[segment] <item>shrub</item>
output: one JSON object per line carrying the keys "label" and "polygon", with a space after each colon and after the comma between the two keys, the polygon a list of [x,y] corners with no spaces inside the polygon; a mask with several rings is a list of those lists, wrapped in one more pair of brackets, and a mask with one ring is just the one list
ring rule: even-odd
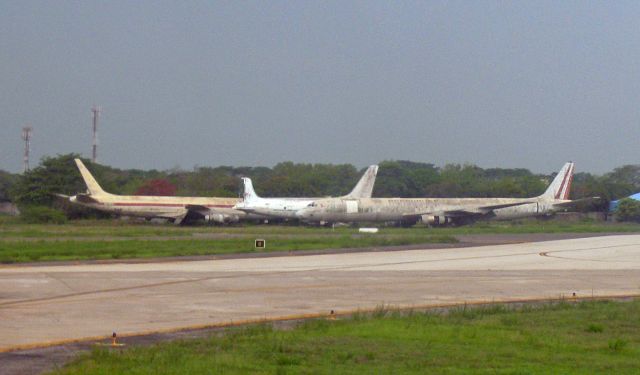
{"label": "shrub", "polygon": [[53,224],[61,224],[66,223],[67,219],[63,212],[58,210],[47,207],[41,206],[28,206],[20,208],[20,220],[25,223],[34,224],[50,223]]}
{"label": "shrub", "polygon": [[609,341],[608,346],[610,350],[615,351],[617,352],[622,350],[626,347],[628,343],[626,340],[620,339],[614,339],[616,340]]}
{"label": "shrub", "polygon": [[586,330],[588,332],[595,333],[599,333],[603,332],[604,328],[602,325],[594,323],[590,323],[592,324],[589,324]]}

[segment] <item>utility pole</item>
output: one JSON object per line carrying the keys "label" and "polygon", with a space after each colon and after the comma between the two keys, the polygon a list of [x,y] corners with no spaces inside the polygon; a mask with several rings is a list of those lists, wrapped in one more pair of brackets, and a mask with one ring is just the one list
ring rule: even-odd
{"label": "utility pole", "polygon": [[97,132],[98,120],[101,110],[102,109],[98,106],[94,105],[91,110],[93,114],[93,135],[92,156],[92,162],[96,164],[97,158]]}
{"label": "utility pole", "polygon": [[32,127],[27,125],[22,128],[22,138],[25,143],[24,145],[23,168],[23,170],[25,173],[29,171],[30,146],[30,142],[32,133]]}

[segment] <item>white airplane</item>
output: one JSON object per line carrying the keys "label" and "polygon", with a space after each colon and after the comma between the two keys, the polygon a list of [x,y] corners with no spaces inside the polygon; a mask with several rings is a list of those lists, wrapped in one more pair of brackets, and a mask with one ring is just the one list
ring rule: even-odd
{"label": "white airplane", "polygon": [[320,199],[310,202],[307,207],[296,212],[296,216],[302,221],[327,223],[344,222],[383,222],[394,221],[408,225],[412,225],[420,221],[430,225],[463,224],[472,222],[476,220],[493,218],[501,220],[547,215],[574,205],[579,201],[586,201],[598,198],[588,198],[575,201],[568,200],[574,169],[574,163],[568,162],[563,167],[544,193],[536,197],[526,198],[363,198],[359,199],[347,198],[334,198]]}
{"label": "white airplane", "polygon": [[[297,219],[296,212],[306,207],[315,200],[321,198],[263,198],[258,196],[254,190],[251,179],[246,177],[241,179],[243,180],[244,188],[243,201],[235,205],[234,209],[240,210],[252,214],[260,215],[266,218],[281,219]],[[378,169],[378,165],[371,165],[366,171],[350,193],[342,197],[350,199],[367,198],[371,197]]]}
{"label": "white airplane", "polygon": [[58,196],[68,199],[72,203],[102,211],[119,215],[149,218],[162,218],[170,220],[179,225],[188,217],[202,218],[208,221],[216,223],[234,223],[247,216],[245,212],[236,210],[232,207],[240,200],[236,198],[206,197],[143,196],[116,195],[105,192],[100,186],[79,158],[74,160],[88,189],[87,192],[68,197],[63,195]]}

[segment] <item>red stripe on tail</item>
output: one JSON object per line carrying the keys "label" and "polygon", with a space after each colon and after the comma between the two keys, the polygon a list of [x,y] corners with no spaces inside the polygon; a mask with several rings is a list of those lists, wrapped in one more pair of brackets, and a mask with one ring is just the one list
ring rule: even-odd
{"label": "red stripe on tail", "polygon": [[556,199],[560,199],[560,195],[562,192],[566,182],[567,182],[567,177],[569,176],[571,168],[571,166],[570,166],[565,173],[563,180],[560,187],[556,193],[554,198]]}
{"label": "red stripe on tail", "polygon": [[565,194],[564,194],[562,199],[564,200],[568,200],[569,198],[571,186],[573,178],[573,164],[572,167],[570,169],[569,175],[569,179],[567,183]]}

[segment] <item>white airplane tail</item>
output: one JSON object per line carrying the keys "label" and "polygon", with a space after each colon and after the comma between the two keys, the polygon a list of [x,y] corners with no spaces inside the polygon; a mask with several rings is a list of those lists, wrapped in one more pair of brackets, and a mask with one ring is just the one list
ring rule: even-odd
{"label": "white airplane tail", "polygon": [[252,180],[250,178],[244,177],[242,179],[244,188],[243,197],[243,201],[245,204],[253,202],[259,200],[260,198],[255,192],[252,184]]}
{"label": "white airplane tail", "polygon": [[90,195],[104,195],[108,194],[103,190],[89,171],[85,166],[81,160],[76,158],[74,159],[76,164],[87,187]]}
{"label": "white airplane tail", "polygon": [[351,192],[343,197],[348,198],[371,198],[378,170],[378,165],[370,165],[363,175]]}
{"label": "white airplane tail", "polygon": [[562,168],[544,193],[540,197],[542,198],[556,200],[568,200],[574,171],[574,162],[567,162]]}

